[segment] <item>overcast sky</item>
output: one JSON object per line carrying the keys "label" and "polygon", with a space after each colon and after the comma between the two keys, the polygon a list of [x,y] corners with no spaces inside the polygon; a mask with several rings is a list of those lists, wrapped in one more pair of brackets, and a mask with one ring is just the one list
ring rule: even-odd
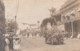
{"label": "overcast sky", "polygon": [[[19,8],[18,12],[17,21],[19,23],[24,23],[22,22],[31,23],[29,24],[33,23],[37,23],[37,21],[41,21],[45,18],[50,16],[48,9],[49,9],[53,7],[56,7],[54,8],[58,9],[64,4],[66,0],[19,0]],[[6,17],[10,19],[10,18],[14,18],[14,17],[16,13],[17,4],[17,0],[4,0],[6,11]]]}

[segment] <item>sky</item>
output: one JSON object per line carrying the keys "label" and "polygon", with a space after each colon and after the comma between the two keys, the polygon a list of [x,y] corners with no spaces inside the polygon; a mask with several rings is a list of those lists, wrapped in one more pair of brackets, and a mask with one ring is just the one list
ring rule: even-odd
{"label": "sky", "polygon": [[19,5],[18,5],[18,1],[17,3],[18,0],[8,0],[4,0],[5,7],[6,9],[5,8],[6,12],[5,11],[6,15],[6,18],[9,19],[14,19],[14,18],[16,14],[17,6],[18,6],[20,7],[18,7],[17,18],[17,22],[20,23],[25,23],[36,24],[38,20],[39,21],[41,22],[44,18],[50,17],[50,14],[49,9],[53,7],[57,9],[57,10],[64,4],[66,0],[19,0]]}

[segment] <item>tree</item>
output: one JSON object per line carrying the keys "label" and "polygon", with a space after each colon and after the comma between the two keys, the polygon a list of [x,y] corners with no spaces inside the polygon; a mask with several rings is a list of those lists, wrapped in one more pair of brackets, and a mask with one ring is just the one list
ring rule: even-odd
{"label": "tree", "polygon": [[52,27],[53,24],[56,25],[56,23],[54,19],[55,18],[47,18],[43,20],[41,24],[41,27],[46,27],[48,22],[49,23],[50,23]]}
{"label": "tree", "polygon": [[15,32],[15,34],[18,28],[18,24],[14,21],[11,20],[8,24],[8,28],[7,31],[10,32]]}
{"label": "tree", "polygon": [[51,8],[50,10],[49,8],[50,14],[50,18],[47,18],[43,19],[41,26],[42,27],[47,26],[48,21],[51,25],[52,27],[53,23],[56,25],[55,18],[54,20],[56,9],[55,8]]}
{"label": "tree", "polygon": [[46,29],[47,31],[47,23],[50,23],[52,27],[53,24],[56,25],[56,22],[54,18],[55,13],[56,9],[55,8],[51,8],[50,10],[49,8],[50,14],[50,18],[47,18],[43,19],[42,23],[41,24],[41,31],[44,32],[45,32]]}
{"label": "tree", "polygon": [[46,18],[42,21],[41,26],[42,27],[46,26],[49,21],[49,18]]}

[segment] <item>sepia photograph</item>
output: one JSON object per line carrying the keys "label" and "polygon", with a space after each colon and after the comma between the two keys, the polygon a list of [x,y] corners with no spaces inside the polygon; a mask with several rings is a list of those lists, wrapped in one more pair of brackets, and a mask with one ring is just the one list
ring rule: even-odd
{"label": "sepia photograph", "polygon": [[80,0],[0,0],[0,51],[80,51]]}

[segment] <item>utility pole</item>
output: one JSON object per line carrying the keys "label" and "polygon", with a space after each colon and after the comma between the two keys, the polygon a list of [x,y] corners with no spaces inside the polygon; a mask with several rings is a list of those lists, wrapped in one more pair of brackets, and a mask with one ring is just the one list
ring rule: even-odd
{"label": "utility pole", "polygon": [[71,38],[73,38],[74,31],[73,27],[74,29],[73,25],[73,21],[71,21],[71,22],[72,34]]}
{"label": "utility pole", "polygon": [[74,34],[74,17],[76,16],[72,15],[71,18],[72,16],[71,25],[72,30],[72,34],[71,38],[73,38]]}
{"label": "utility pole", "polygon": [[[19,0],[16,0],[16,12],[14,20],[15,18],[15,26],[17,26],[17,19],[19,7]],[[12,37],[12,41],[13,43],[12,43],[14,48],[14,38],[14,37],[16,34],[17,27],[15,27],[14,32]],[[14,49],[13,47],[12,51],[14,51]]]}
{"label": "utility pole", "polygon": [[[17,23],[17,19],[19,7],[19,0],[16,0],[16,10],[15,19],[15,23]],[[16,32],[16,27],[15,29],[15,34]]]}
{"label": "utility pole", "polygon": [[16,0],[16,13],[15,17],[19,16],[18,15],[19,5],[19,0]]}

